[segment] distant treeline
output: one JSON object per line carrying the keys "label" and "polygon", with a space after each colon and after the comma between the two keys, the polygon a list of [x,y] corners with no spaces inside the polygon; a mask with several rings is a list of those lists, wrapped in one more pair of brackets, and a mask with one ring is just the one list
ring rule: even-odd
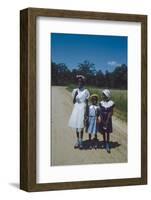
{"label": "distant treeline", "polygon": [[112,72],[107,71],[104,73],[100,70],[96,70],[94,64],[89,62],[90,61],[85,60],[83,63],[79,63],[79,64],[76,69],[74,69],[70,70],[66,64],[62,63],[56,64],[58,63],[52,62],[51,64],[52,84],[53,85],[59,85],[64,86],[62,85],[76,84],[76,75],[79,74],[84,75],[86,78],[86,84],[92,86],[94,86],[102,88],[106,87],[107,88],[123,89],[127,89],[127,66],[124,64],[121,65],[116,67]]}

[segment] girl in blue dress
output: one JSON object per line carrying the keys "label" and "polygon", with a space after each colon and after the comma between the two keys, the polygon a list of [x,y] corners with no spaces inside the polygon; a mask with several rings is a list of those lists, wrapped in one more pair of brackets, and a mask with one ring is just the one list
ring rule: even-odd
{"label": "girl in blue dress", "polygon": [[110,133],[112,133],[112,121],[113,109],[115,105],[113,101],[111,99],[111,94],[110,90],[106,89],[102,91],[102,96],[103,100],[99,103],[100,109],[100,116],[101,120],[99,128],[99,132],[103,135],[104,146],[106,149],[109,154],[110,152],[110,148],[109,144],[110,140]]}
{"label": "girl in blue dress", "polygon": [[92,94],[90,98],[91,98],[91,105],[88,106],[87,115],[87,129],[86,131],[89,135],[89,149],[92,149],[93,147],[91,138],[93,137],[94,143],[94,147],[96,150],[97,146],[97,140],[98,124],[99,111],[98,100],[98,95],[96,94]]}

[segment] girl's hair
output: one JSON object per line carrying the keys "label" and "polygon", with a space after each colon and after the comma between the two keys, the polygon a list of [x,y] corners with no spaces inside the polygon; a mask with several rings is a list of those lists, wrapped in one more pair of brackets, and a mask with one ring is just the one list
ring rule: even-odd
{"label": "girl's hair", "polygon": [[92,94],[90,97],[91,102],[94,98],[95,98],[97,102],[99,98],[100,97],[96,94]]}

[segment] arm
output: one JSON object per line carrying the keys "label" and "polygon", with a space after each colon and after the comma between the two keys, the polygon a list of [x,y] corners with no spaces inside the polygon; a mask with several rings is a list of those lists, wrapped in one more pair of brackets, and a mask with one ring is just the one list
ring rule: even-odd
{"label": "arm", "polygon": [[74,93],[73,104],[77,103],[76,102],[76,96],[78,95],[78,91],[76,89],[75,95]]}
{"label": "arm", "polygon": [[85,103],[86,105],[85,116],[88,116],[89,114],[89,109],[88,100],[90,96],[89,92],[90,91],[86,90],[86,98]]}
{"label": "arm", "polygon": [[101,109],[97,108],[96,113],[96,120],[98,124],[101,122],[100,110]]}
{"label": "arm", "polygon": [[86,127],[86,131],[87,133],[88,125],[89,111],[89,108],[88,99],[90,95],[88,90],[86,90],[86,98],[85,102],[86,106],[84,116],[84,123]]}
{"label": "arm", "polygon": [[86,107],[84,117],[85,120],[88,119],[89,113],[89,109],[88,100],[86,100]]}
{"label": "arm", "polygon": [[87,101],[86,106],[86,107],[84,115],[84,125],[86,128],[86,132],[87,132],[89,124],[89,106]]}

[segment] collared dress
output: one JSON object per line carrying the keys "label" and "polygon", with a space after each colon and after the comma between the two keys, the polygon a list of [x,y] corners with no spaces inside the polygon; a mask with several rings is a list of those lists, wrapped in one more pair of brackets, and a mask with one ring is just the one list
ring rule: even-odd
{"label": "collared dress", "polygon": [[76,97],[76,101],[73,108],[68,124],[69,127],[76,129],[79,131],[84,128],[84,118],[86,106],[86,101],[90,96],[90,94],[88,90],[84,88],[81,89],[77,88],[75,89],[74,89],[72,93],[72,95],[73,99],[77,90],[78,93]]}
{"label": "collared dress", "polygon": [[99,132],[102,133],[106,132],[111,133],[113,132],[112,123],[112,116],[110,117],[108,122],[107,127],[104,126],[103,121],[106,121],[109,113],[112,112],[115,105],[115,103],[111,100],[107,101],[102,101],[99,103],[100,109],[101,122],[99,126]]}
{"label": "collared dress", "polygon": [[90,134],[95,135],[93,134],[97,134],[98,130],[97,122],[97,118],[99,114],[99,107],[96,105],[91,105],[89,106],[88,117],[88,128],[87,132]]}

